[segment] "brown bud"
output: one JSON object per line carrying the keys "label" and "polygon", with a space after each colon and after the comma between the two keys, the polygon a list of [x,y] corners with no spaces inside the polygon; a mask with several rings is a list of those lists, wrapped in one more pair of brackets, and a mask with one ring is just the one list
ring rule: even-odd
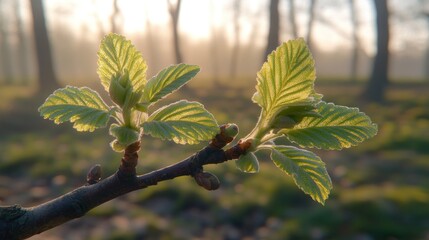
{"label": "brown bud", "polygon": [[99,164],[95,164],[97,165],[92,166],[90,170],[88,171],[87,176],[87,183],[90,185],[94,184],[100,181],[101,177],[101,166]]}
{"label": "brown bud", "polygon": [[207,190],[215,190],[219,188],[220,184],[220,182],[218,178],[214,175],[208,172],[199,172],[194,175],[195,181],[196,179],[197,184],[203,187]]}

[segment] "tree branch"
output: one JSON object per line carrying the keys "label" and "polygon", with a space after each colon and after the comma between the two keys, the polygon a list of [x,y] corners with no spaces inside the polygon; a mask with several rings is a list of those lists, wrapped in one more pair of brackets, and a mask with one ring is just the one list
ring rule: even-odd
{"label": "tree branch", "polygon": [[43,204],[30,208],[24,208],[17,205],[6,207],[0,207],[0,239],[24,239],[63,224],[73,219],[79,218],[83,216],[90,210],[104,203],[127,193],[155,185],[159,182],[176,178],[182,176],[193,176],[199,185],[209,190],[216,190],[219,186],[219,180],[212,174],[203,171],[203,166],[209,164],[216,164],[237,158],[247,150],[250,146],[249,142],[240,142],[225,151],[221,149],[234,139],[226,133],[224,124],[221,128],[220,133],[213,138],[209,145],[193,155],[182,161],[164,168],[139,176],[136,175],[136,168],[138,156],[137,152],[140,148],[140,142],[137,142],[127,147],[117,172],[103,180],[99,181],[100,177],[100,166],[96,165],[89,171],[87,179],[88,184],[80,187],[66,194]]}

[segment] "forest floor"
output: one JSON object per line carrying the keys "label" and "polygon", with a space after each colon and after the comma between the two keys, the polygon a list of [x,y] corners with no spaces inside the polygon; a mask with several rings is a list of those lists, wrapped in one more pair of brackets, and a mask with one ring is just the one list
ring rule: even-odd
{"label": "forest floor", "polygon": [[[331,83],[318,84],[317,91],[325,95],[324,99],[342,105],[355,106],[366,112],[379,127],[378,136],[356,147],[340,151],[316,151],[326,163],[332,179],[334,188],[324,207],[299,190],[290,178],[276,168],[266,155],[261,155],[261,171],[257,174],[243,174],[236,169],[234,162],[213,166],[206,168],[220,177],[221,185],[219,190],[209,192],[197,186],[191,178],[185,177],[162,183],[156,186],[121,197],[92,210],[88,215],[31,238],[44,240],[73,239],[251,239],[429,239],[429,87],[425,85],[397,85],[390,87],[385,104],[368,104],[358,100],[362,88],[360,84]],[[40,117],[37,110],[45,97],[34,97],[34,92],[30,88],[0,86],[0,205],[17,204],[31,206],[52,199],[85,183],[86,172],[93,164],[102,164],[103,176],[108,176],[117,169],[121,156],[109,149],[108,129],[98,130],[91,134],[74,132],[70,124],[57,125]],[[223,86],[216,86],[214,91],[207,88],[192,88],[174,94],[170,101],[184,97],[190,100],[201,101],[220,123],[235,122],[240,126],[240,136],[244,136],[256,122],[259,109],[250,99],[255,88],[227,88]],[[143,173],[177,162],[204,146],[186,146],[144,137],[137,172]]]}

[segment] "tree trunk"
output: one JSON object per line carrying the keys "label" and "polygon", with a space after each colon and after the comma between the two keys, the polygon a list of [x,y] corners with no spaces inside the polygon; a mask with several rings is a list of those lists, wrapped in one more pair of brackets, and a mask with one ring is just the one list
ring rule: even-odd
{"label": "tree trunk", "polygon": [[316,0],[312,0],[310,1],[309,12],[309,19],[307,25],[307,35],[306,39],[307,43],[309,49],[312,50],[313,46],[312,45],[312,38],[313,28],[315,16],[315,10]]}
{"label": "tree trunk", "polygon": [[209,17],[211,29],[211,33],[210,56],[212,66],[213,70],[213,81],[216,87],[218,88],[221,84],[219,78],[218,54],[218,31],[215,25],[215,20],[214,5],[214,0],[211,0],[209,4],[210,10]]}
{"label": "tree trunk", "polygon": [[14,8],[16,20],[16,26],[18,41],[18,64],[19,75],[22,79],[21,80],[23,84],[28,84],[29,72],[28,54],[28,49],[22,20],[22,16],[20,10],[20,1],[16,0],[18,1],[14,1]]}
{"label": "tree trunk", "polygon": [[388,71],[389,49],[389,25],[388,20],[389,16],[388,11],[387,0],[374,0],[375,10],[376,14],[377,36],[377,53],[375,58],[371,75],[364,94],[365,99],[372,102],[383,102],[384,98],[385,90],[388,85]]}
{"label": "tree trunk", "polygon": [[236,76],[237,66],[240,42],[240,25],[239,21],[240,15],[241,0],[235,0],[234,3],[233,9],[234,13],[234,44],[231,55],[230,72],[230,77],[233,78]]}
{"label": "tree trunk", "polygon": [[48,36],[45,18],[42,0],[30,0],[31,10],[32,10],[33,22],[34,38],[35,42],[36,52],[38,67],[38,72],[39,92],[50,92],[60,86],[55,75],[50,44]]}
{"label": "tree trunk", "polygon": [[263,57],[263,61],[265,61],[267,56],[279,45],[279,33],[280,29],[279,16],[279,12],[278,8],[279,4],[279,0],[270,0],[269,15],[269,30],[268,35],[267,46]]}
{"label": "tree trunk", "polygon": [[351,69],[350,75],[352,83],[357,81],[357,72],[358,68],[359,56],[360,42],[358,34],[359,28],[359,21],[357,17],[357,10],[355,6],[355,0],[349,0],[351,18],[352,26],[352,46]]}
{"label": "tree trunk", "polygon": [[114,33],[120,33],[121,31],[120,27],[118,26],[122,24],[119,23],[121,17],[121,13],[118,4],[118,0],[113,0],[113,10],[112,14],[110,18],[111,26],[111,32]]}
{"label": "tree trunk", "polygon": [[294,39],[298,38],[298,28],[296,22],[295,5],[295,0],[289,0],[289,19],[291,27],[292,35],[292,36]]}
{"label": "tree trunk", "polygon": [[[424,71],[424,76],[426,79],[426,81],[429,81],[429,41],[427,41],[426,48],[425,58]],[[429,13],[425,13],[425,15],[428,26],[429,27]],[[429,28],[428,29],[428,34],[429,32]]]}
{"label": "tree trunk", "polygon": [[180,41],[178,32],[178,28],[179,18],[180,12],[181,0],[177,0],[176,4],[175,5],[168,1],[169,8],[169,12],[172,20],[173,40],[175,56],[175,60],[177,64],[182,63],[183,61],[180,46]]}
{"label": "tree trunk", "polygon": [[2,10],[0,18],[0,39],[1,43],[0,47],[1,63],[1,68],[4,81],[7,84],[11,84],[13,80],[13,73],[11,61],[11,57],[9,37],[8,24],[3,13],[4,6],[4,2],[0,0],[0,10]]}

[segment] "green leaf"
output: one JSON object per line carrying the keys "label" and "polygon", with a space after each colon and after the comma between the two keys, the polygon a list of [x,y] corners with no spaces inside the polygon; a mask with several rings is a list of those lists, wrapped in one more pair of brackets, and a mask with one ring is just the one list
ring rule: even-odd
{"label": "green leaf", "polygon": [[41,107],[38,109],[44,118],[52,120],[57,124],[67,121],[74,123],[73,127],[78,131],[94,131],[96,128],[105,127],[111,114],[108,107],[97,93],[89,88],[85,87],[80,88],[68,86],[65,88],[59,89],[49,96]]}
{"label": "green leaf", "polygon": [[194,65],[178,64],[180,65],[173,65],[163,69],[157,75],[150,79],[145,87],[143,95],[143,102],[150,103],[154,103],[159,100],[178,89],[195,76],[199,72],[200,68]]}
{"label": "green leaf", "polygon": [[126,40],[123,36],[111,33],[102,40],[98,54],[98,68],[97,72],[106,91],[109,91],[109,88],[112,77],[116,74],[121,74],[124,72],[128,71],[129,76],[134,92],[141,92],[146,84],[146,74],[147,66],[141,54],[136,49],[129,40]]}
{"label": "green leaf", "polygon": [[109,133],[117,139],[119,143],[123,146],[127,146],[133,143],[138,141],[140,137],[139,132],[134,129],[124,126],[120,126],[117,124],[112,124],[109,130]]}
{"label": "green leaf", "polygon": [[306,117],[292,129],[284,132],[291,141],[296,143],[303,147],[313,147],[325,149],[335,149],[337,150],[354,146],[363,141],[374,136],[377,132],[377,125],[372,123],[369,117],[363,113],[357,108],[352,108],[331,104],[333,103],[320,102],[317,106],[317,113],[321,115],[317,117]]}
{"label": "green leaf", "polygon": [[272,146],[271,158],[276,166],[285,172],[293,178],[297,186],[312,197],[312,199],[322,204],[323,205],[329,194],[332,188],[332,184],[324,163],[317,155],[309,151],[290,146]]}
{"label": "green leaf", "polygon": [[235,161],[237,168],[242,171],[248,173],[255,173],[259,172],[259,163],[257,158],[253,152],[248,152],[248,153],[241,155],[238,160]]}
{"label": "green leaf", "polygon": [[181,100],[159,109],[150,116],[147,121],[143,123],[144,133],[163,139],[173,140],[174,142],[182,144],[195,144],[201,141],[212,139],[219,131],[218,125],[213,115],[204,108],[202,104],[195,102],[189,102],[185,100]]}
{"label": "green leaf", "polygon": [[300,101],[304,101],[314,93],[314,82],[316,78],[313,59],[304,39],[298,39],[296,40],[291,40],[281,45],[268,56],[267,62],[264,63],[261,70],[257,73],[257,91],[253,97],[253,101],[257,103],[265,110],[267,115],[273,114],[285,105]]}

